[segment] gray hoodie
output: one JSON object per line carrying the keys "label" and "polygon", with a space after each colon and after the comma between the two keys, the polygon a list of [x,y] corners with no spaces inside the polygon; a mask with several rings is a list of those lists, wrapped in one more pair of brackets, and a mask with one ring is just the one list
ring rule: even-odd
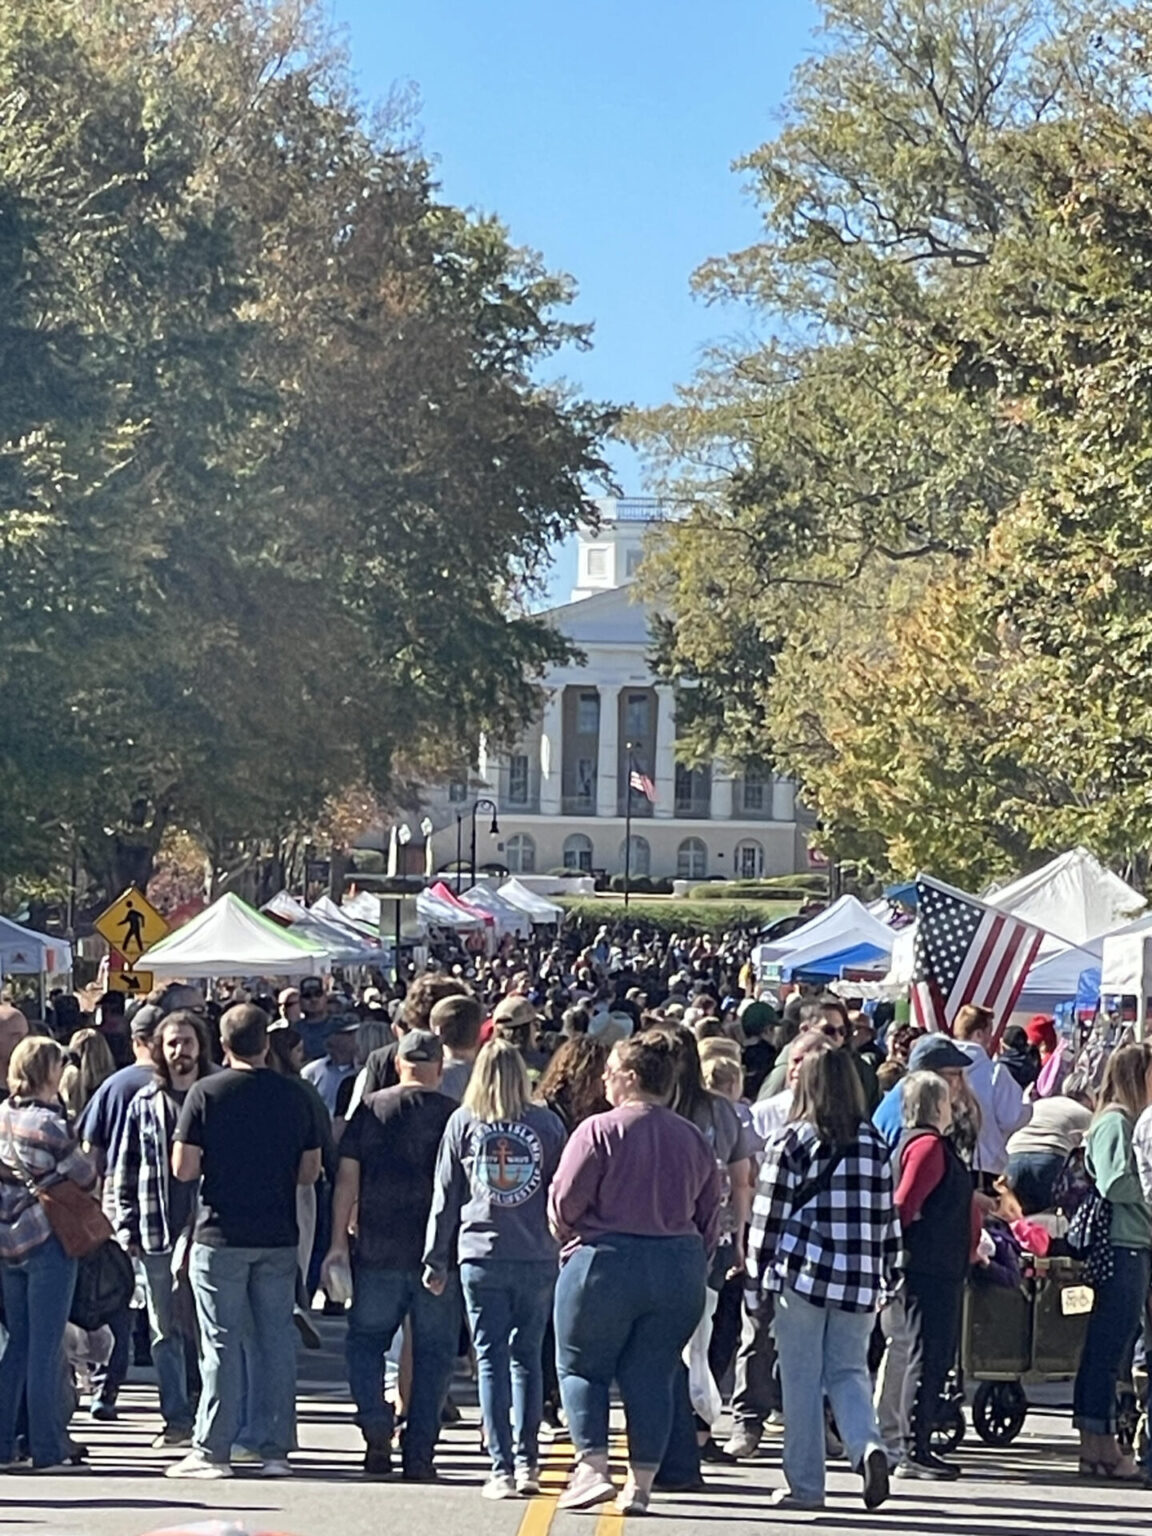
{"label": "gray hoodie", "polygon": [[441,1142],[435,1176],[435,1187],[426,1240],[425,1265],[437,1273],[444,1274],[458,1261],[490,1259],[519,1261],[555,1259],[559,1248],[547,1224],[547,1194],[567,1136],[560,1118],[544,1106],[528,1105],[518,1121],[483,1122],[464,1106],[450,1117]]}

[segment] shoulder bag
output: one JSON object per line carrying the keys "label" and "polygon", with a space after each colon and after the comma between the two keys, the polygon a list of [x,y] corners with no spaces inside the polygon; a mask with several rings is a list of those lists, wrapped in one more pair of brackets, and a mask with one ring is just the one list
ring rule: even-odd
{"label": "shoulder bag", "polygon": [[113,1237],[113,1229],[95,1194],[83,1190],[72,1179],[64,1178],[47,1185],[37,1183],[19,1157],[12,1137],[12,1153],[19,1179],[39,1203],[54,1234],[69,1257],[83,1259]]}

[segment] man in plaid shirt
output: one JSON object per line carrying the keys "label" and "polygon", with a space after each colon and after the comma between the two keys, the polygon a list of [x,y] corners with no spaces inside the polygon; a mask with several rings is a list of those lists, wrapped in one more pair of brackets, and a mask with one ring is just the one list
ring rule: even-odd
{"label": "man in plaid shirt", "polygon": [[866,1118],[860,1084],[843,1052],[829,1051],[808,1056],[798,1074],[792,1119],[766,1144],[752,1213],[747,1264],[747,1304],[754,1313],[767,1293],[773,1293],[785,1423],[784,1470],[789,1487],[774,1496],[774,1503],[790,1508],[821,1508],[824,1502],[824,1395],[828,1397],[849,1458],[864,1477],[864,1501],[871,1509],[888,1495],[888,1466],[873,1408],[866,1352],[876,1314],[897,1285],[901,1240],[887,1147]]}
{"label": "man in plaid shirt", "polygon": [[178,1323],[175,1306],[174,1252],[188,1242],[197,1196],[196,1185],[179,1183],[171,1173],[171,1150],[183,1100],[194,1081],[214,1071],[202,1022],[195,1013],[176,1011],[159,1024],[152,1038],[152,1055],[156,1073],[154,1082],[140,1090],[130,1103],[116,1163],[111,1171],[113,1222],[119,1241],[143,1266],[153,1358],[165,1428],[153,1448],[190,1445],[193,1414],[189,1398],[185,1358],[185,1334]]}

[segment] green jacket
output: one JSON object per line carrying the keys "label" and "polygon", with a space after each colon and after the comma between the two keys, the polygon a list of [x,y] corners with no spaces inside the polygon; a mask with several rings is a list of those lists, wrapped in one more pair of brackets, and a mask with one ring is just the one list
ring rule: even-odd
{"label": "green jacket", "polygon": [[1152,1249],[1152,1215],[1145,1200],[1133,1152],[1133,1127],[1127,1115],[1119,1109],[1111,1109],[1098,1116],[1089,1130],[1086,1143],[1086,1165],[1101,1196],[1112,1204],[1111,1241],[1116,1246]]}

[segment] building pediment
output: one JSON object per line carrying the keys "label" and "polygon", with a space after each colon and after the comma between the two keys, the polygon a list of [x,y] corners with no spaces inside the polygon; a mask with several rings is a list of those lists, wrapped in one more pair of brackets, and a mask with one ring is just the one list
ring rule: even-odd
{"label": "building pediment", "polygon": [[544,611],[541,617],[547,619],[559,632],[578,645],[616,644],[647,645],[650,639],[649,626],[650,606],[633,596],[634,584],[627,583],[622,586]]}

